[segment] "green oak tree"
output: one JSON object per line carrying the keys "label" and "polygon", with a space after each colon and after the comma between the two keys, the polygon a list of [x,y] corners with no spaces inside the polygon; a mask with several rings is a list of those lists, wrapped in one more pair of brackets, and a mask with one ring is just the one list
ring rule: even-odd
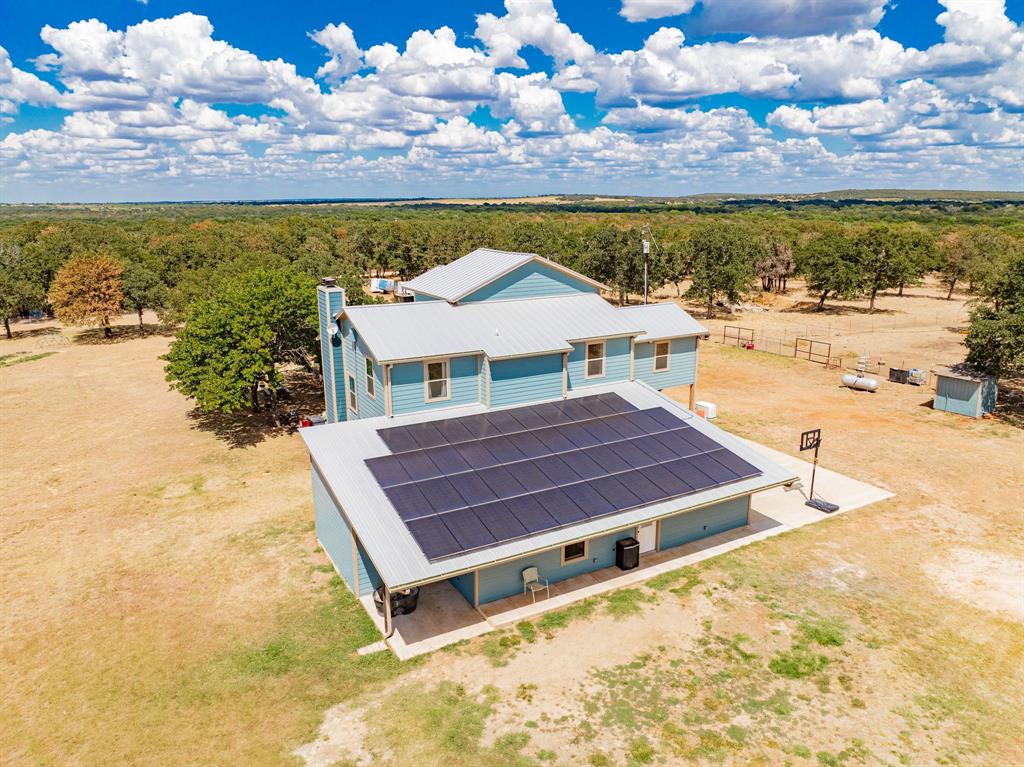
{"label": "green oak tree", "polygon": [[213,295],[196,301],[189,311],[186,322],[164,357],[166,378],[174,388],[194,400],[202,411],[235,412],[249,408],[258,413],[260,408],[258,394],[261,384],[275,387],[281,383],[279,366],[294,359],[295,355],[312,356],[316,354],[318,326],[315,297],[316,279],[292,270],[261,267],[222,282]]}
{"label": "green oak tree", "polygon": [[969,331],[965,343],[968,349],[966,362],[975,369],[994,375],[1024,372],[1024,250],[1018,245],[1013,253],[986,288],[982,303],[972,311]]}
{"label": "green oak tree", "polygon": [[853,238],[840,227],[829,227],[800,241],[797,259],[797,270],[805,279],[808,292],[819,295],[817,310],[822,311],[828,297],[843,299],[855,297],[861,293],[861,268],[858,248]]}
{"label": "green oak tree", "polygon": [[693,230],[688,241],[692,271],[692,282],[686,296],[700,300],[704,304],[709,318],[713,316],[715,301],[721,298],[736,303],[750,287],[754,277],[755,246],[748,233],[731,224],[716,221],[698,225]]}

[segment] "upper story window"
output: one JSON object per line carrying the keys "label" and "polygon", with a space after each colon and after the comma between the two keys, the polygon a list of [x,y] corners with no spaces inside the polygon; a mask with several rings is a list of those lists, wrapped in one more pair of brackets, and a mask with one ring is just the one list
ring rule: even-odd
{"label": "upper story window", "polygon": [[670,341],[660,341],[655,343],[654,362],[654,372],[660,372],[668,371],[670,363]]}
{"label": "upper story window", "polygon": [[373,363],[371,359],[367,358],[365,360],[366,388],[367,394],[370,398],[375,398],[375,383]]}
{"label": "upper story window", "polygon": [[585,378],[602,377],[605,372],[605,341],[589,342],[586,346],[586,367]]}
{"label": "upper story window", "polygon": [[348,407],[354,413],[358,413],[358,404],[356,379],[354,375],[349,375],[347,383],[348,401]]}
{"label": "upper story window", "polygon": [[426,388],[425,397],[427,402],[450,399],[450,360],[425,361],[425,384]]}

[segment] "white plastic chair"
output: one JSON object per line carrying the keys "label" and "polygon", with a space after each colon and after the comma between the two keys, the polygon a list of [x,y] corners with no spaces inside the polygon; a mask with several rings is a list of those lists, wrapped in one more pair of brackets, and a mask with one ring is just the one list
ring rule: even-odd
{"label": "white plastic chair", "polygon": [[545,579],[540,579],[537,567],[533,566],[527,568],[522,571],[522,575],[524,587],[524,594],[530,591],[534,604],[536,601],[536,593],[545,589],[548,599],[550,596],[549,582]]}

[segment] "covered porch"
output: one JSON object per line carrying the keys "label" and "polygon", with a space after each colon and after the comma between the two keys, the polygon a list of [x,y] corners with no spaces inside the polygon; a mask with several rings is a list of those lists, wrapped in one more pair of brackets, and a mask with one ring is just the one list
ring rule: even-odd
{"label": "covered porch", "polygon": [[[623,571],[613,566],[576,576],[550,585],[550,597],[540,593],[535,604],[530,595],[520,594],[473,607],[447,580],[425,585],[421,588],[418,607],[413,614],[394,617],[394,633],[389,639],[363,648],[368,652],[389,648],[401,659],[411,658],[569,605],[585,598],[643,582],[653,577],[712,557],[759,540],[824,519],[830,515],[805,506],[806,490],[810,484],[811,464],[783,453],[750,443],[768,457],[800,477],[803,487],[788,489],[780,487],[754,494],[752,498],[749,524],[672,548],[642,554],[638,568]],[[891,492],[818,467],[815,494],[839,505],[840,514],[892,496]],[[383,634],[385,623],[374,607],[372,594],[360,599]]]}

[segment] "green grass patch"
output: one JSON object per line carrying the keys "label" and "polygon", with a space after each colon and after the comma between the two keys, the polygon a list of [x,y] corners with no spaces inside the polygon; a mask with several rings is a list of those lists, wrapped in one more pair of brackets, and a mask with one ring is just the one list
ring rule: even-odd
{"label": "green grass patch", "polygon": [[811,676],[822,671],[828,666],[829,660],[827,656],[814,652],[805,645],[797,644],[787,651],[782,651],[776,654],[769,662],[769,669],[780,676],[791,679],[799,679]]}
{"label": "green grass patch", "polygon": [[646,737],[641,737],[631,742],[627,750],[627,756],[633,762],[641,764],[647,764],[652,762],[656,753],[654,747]]}
{"label": "green grass patch", "polygon": [[800,630],[808,642],[813,642],[822,646],[842,646],[846,639],[847,626],[845,622],[835,618],[814,618],[803,620],[800,624]]}
{"label": "green grass patch", "polygon": [[516,624],[516,628],[523,640],[529,643],[534,643],[537,638],[537,629],[531,621],[521,621]]}
{"label": "green grass patch", "polygon": [[51,351],[32,354],[25,352],[16,352],[4,355],[0,355],[0,368],[9,367],[18,364],[39,360],[56,354],[56,352]]}
{"label": "green grass patch", "polygon": [[480,650],[490,661],[493,666],[498,667],[507,665],[510,659],[514,656],[522,642],[520,635],[507,632],[497,632],[488,635],[480,642]]}
{"label": "green grass patch", "polygon": [[626,588],[609,593],[603,597],[605,604],[605,611],[616,619],[620,619],[640,613],[642,604],[656,602],[656,597],[638,588]]}
{"label": "green grass patch", "polygon": [[650,579],[645,584],[648,588],[658,591],[667,591],[682,596],[689,594],[696,586],[702,583],[699,570],[693,566],[667,572]]}
{"label": "green grass patch", "polygon": [[537,621],[536,626],[538,630],[547,633],[564,628],[574,621],[589,618],[594,614],[599,602],[594,598],[589,598],[564,608],[546,613]]}

